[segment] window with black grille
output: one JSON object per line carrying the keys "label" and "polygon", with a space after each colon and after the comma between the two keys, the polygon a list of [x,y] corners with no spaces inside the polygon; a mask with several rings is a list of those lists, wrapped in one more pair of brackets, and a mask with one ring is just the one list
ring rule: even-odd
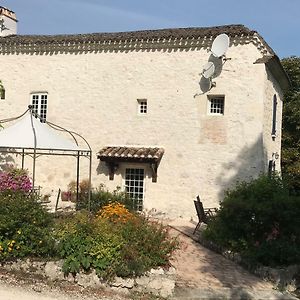
{"label": "window with black grille", "polygon": [[209,114],[222,115],[224,115],[225,97],[223,96],[209,96],[208,101],[209,99]]}
{"label": "window with black grille", "polygon": [[138,102],[138,113],[141,114],[147,114],[147,110],[148,108],[147,103],[147,99],[139,99],[137,100]]}
{"label": "window with black grille", "polygon": [[130,198],[134,200],[136,210],[141,211],[142,211],[143,207],[144,189],[144,169],[140,168],[126,168],[125,175],[125,189],[126,193],[130,196]]}

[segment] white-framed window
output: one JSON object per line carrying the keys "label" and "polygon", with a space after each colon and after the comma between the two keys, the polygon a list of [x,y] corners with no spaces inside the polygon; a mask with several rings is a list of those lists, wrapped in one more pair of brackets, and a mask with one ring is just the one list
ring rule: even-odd
{"label": "white-framed window", "polygon": [[148,108],[147,103],[147,99],[137,99],[138,107],[138,114],[147,114],[147,110]]}
{"label": "white-framed window", "polygon": [[209,114],[218,115],[224,115],[225,100],[225,96],[221,95],[217,95],[219,96],[208,96],[208,112]]}
{"label": "white-framed window", "polygon": [[32,110],[33,114],[35,114],[39,116],[41,122],[46,122],[47,113],[48,99],[48,94],[44,92],[42,93],[32,93],[31,96],[31,100]]}
{"label": "white-framed window", "polygon": [[142,168],[126,168],[125,171],[125,191],[135,202],[135,207],[137,211],[142,211],[143,207],[144,191],[145,187],[144,186],[145,170]]}

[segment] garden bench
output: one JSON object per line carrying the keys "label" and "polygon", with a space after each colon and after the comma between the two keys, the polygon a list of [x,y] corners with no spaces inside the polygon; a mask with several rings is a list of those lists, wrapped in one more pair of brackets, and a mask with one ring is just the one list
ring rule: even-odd
{"label": "garden bench", "polygon": [[195,234],[195,233],[202,223],[208,224],[212,218],[216,215],[217,211],[218,211],[217,208],[204,208],[199,196],[199,194],[194,201],[194,203],[196,210],[198,218],[198,223],[195,228],[193,234]]}

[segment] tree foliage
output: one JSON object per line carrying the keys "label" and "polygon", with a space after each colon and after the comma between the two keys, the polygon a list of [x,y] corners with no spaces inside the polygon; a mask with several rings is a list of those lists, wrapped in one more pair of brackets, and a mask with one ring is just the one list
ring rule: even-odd
{"label": "tree foliage", "polygon": [[289,179],[292,189],[298,194],[300,194],[300,57],[292,57],[286,58],[281,61],[284,68],[290,78],[292,87],[285,95],[283,110],[283,121],[282,144],[282,172],[285,177]]}

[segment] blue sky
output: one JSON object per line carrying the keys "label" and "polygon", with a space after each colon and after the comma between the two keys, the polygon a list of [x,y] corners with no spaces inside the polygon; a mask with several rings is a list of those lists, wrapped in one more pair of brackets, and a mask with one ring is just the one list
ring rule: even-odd
{"label": "blue sky", "polygon": [[109,32],[181,27],[201,27],[231,24],[242,24],[259,32],[278,55],[281,58],[295,55],[300,57],[300,0],[195,0],[86,0],[0,0],[0,5],[7,7],[16,12],[18,20],[18,34],[54,34],[77,33]]}

